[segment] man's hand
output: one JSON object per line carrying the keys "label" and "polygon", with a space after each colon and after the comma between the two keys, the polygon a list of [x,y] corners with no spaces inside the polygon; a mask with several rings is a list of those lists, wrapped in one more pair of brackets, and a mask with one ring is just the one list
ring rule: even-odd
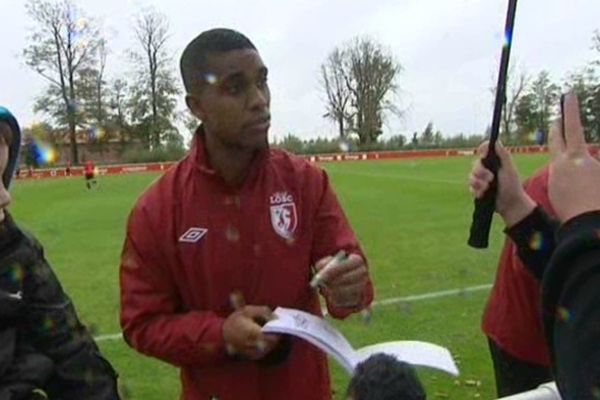
{"label": "man's hand", "polygon": [[[350,254],[346,259],[340,262],[324,271],[322,277],[323,291],[328,301],[333,307],[352,308],[359,306],[362,301],[365,288],[368,282],[368,272],[364,261],[361,256],[354,254]],[[320,260],[314,265],[317,272],[321,271],[333,257],[329,256]]]}
{"label": "man's hand", "polygon": [[[496,153],[500,160],[501,166],[498,172],[498,189],[496,201],[496,210],[502,217],[507,227],[511,227],[531,213],[536,206],[535,202],[526,193],[523,188],[517,171],[512,160],[510,153],[502,146],[500,142],[496,142]],[[469,189],[472,195],[477,198],[481,198],[489,187],[493,179],[493,173],[482,165],[481,159],[487,155],[489,142],[485,141],[478,149],[478,156],[480,157],[474,165],[469,178]]]}
{"label": "man's hand", "polygon": [[272,311],[267,306],[244,306],[232,313],[225,321],[223,328],[223,336],[229,351],[233,354],[239,354],[251,360],[259,360],[263,358],[273,350],[281,339],[281,335],[265,334],[261,331],[261,325],[274,318]]}
{"label": "man's hand", "polygon": [[571,93],[565,97],[564,110],[564,120],[565,133],[563,138],[560,119],[554,123],[550,135],[550,147],[552,155],[552,160],[550,164],[549,187],[549,197],[559,219],[564,222],[580,214],[595,210],[600,210],[600,162],[589,154],[586,143],[580,118],[579,104],[576,95]]}

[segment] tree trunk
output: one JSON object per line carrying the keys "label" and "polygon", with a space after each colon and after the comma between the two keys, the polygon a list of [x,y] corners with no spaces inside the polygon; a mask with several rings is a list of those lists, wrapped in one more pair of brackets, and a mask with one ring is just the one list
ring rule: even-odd
{"label": "tree trunk", "polygon": [[71,150],[71,161],[73,165],[78,165],[79,161],[78,160],[78,150],[76,138],[76,129],[75,122],[72,114],[69,118],[69,134]]}
{"label": "tree trunk", "polygon": [[344,116],[342,115],[340,116],[338,116],[338,120],[339,136],[341,138],[345,138],[344,125]]}

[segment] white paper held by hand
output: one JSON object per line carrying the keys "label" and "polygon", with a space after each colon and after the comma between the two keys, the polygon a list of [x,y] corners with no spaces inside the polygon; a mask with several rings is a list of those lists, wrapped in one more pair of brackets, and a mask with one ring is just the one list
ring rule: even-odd
{"label": "white paper held by hand", "polygon": [[376,344],[355,350],[342,334],[336,328],[323,318],[298,310],[279,307],[274,312],[277,318],[264,325],[262,330],[267,333],[277,333],[293,335],[301,338],[311,343],[333,357],[351,375],[356,365],[376,353],[384,353],[394,356],[398,359],[413,365],[427,367],[443,371],[456,376],[460,373],[450,352],[445,348],[434,344],[417,341],[395,341]]}

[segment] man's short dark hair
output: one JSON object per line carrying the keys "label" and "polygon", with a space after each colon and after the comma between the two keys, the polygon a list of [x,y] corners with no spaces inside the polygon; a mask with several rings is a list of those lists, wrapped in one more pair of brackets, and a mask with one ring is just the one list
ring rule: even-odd
{"label": "man's short dark hair", "polygon": [[399,361],[395,357],[385,354],[375,354],[364,361],[357,366],[348,387],[347,394],[355,400],[425,400],[426,396],[425,392],[420,382],[413,369],[409,364]]}
{"label": "man's short dark hair", "polygon": [[256,50],[254,44],[244,35],[234,30],[222,28],[218,28],[203,32],[190,42],[186,47],[181,57],[180,64],[181,73],[185,89],[187,93],[191,93],[198,88],[200,83],[204,81],[207,70],[207,60],[209,55],[216,53],[222,53],[235,50],[248,49]]}

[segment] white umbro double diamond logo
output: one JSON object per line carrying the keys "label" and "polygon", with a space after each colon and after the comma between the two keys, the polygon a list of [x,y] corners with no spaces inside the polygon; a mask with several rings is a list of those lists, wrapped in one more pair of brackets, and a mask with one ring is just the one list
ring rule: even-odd
{"label": "white umbro double diamond logo", "polygon": [[207,233],[208,229],[204,228],[196,227],[191,227],[193,228],[189,228],[179,239],[179,242],[191,243],[195,243],[197,242]]}

